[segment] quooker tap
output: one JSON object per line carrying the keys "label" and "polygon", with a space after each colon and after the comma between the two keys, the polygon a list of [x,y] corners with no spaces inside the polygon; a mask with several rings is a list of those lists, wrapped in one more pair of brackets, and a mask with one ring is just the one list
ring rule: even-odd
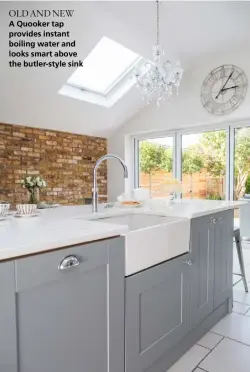
{"label": "quooker tap", "polygon": [[120,163],[123,168],[124,174],[124,178],[128,178],[128,169],[125,163],[121,158],[116,155],[112,154],[107,154],[98,159],[95,164],[93,172],[93,179],[92,198],[92,211],[95,212],[93,213],[98,212],[98,197],[97,178],[97,171],[100,165],[104,160],[111,159],[117,159]]}

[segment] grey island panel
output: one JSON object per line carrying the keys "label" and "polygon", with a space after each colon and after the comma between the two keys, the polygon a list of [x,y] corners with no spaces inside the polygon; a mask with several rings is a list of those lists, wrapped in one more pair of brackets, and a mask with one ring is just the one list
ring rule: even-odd
{"label": "grey island panel", "polygon": [[10,262],[4,262],[0,264],[0,371],[7,372],[17,372],[17,356],[16,333],[16,327],[15,296],[15,284],[14,265],[14,261]]}
{"label": "grey island panel", "polygon": [[178,343],[190,329],[189,297],[190,279],[190,269],[188,265],[184,263],[189,258],[189,254],[172,260],[139,273],[130,277],[126,278],[126,308],[125,312],[126,326],[126,372],[141,372],[146,370],[167,350]]}
{"label": "grey island panel", "polygon": [[[75,247],[42,255],[39,255],[16,261],[16,315],[18,319],[17,345],[18,349],[18,368],[15,372],[42,372],[46,371],[61,372],[124,372],[124,243],[123,238],[117,238]],[[63,258],[69,254],[78,257],[80,261],[79,266],[60,271],[58,267]]]}
{"label": "grey island panel", "polygon": [[232,295],[233,214],[232,210],[193,219],[191,225],[191,250],[189,254],[181,256],[126,278],[125,293],[126,304],[125,311],[126,343],[126,372],[165,372],[176,360],[205,334],[224,315],[230,310],[230,303]]}
{"label": "grey island panel", "polygon": [[232,297],[233,279],[232,273],[233,271],[233,240],[234,218],[233,213],[235,212],[231,210],[229,211],[222,212],[217,215],[218,220],[215,226],[215,237],[214,241],[215,249],[215,270],[214,297],[214,308],[216,308],[228,298]]}
{"label": "grey island panel", "polygon": [[192,255],[191,286],[191,327],[193,328],[198,325],[201,321],[213,311],[214,307],[214,229],[213,218],[210,216],[205,216],[199,218],[193,219],[191,225],[191,251]]}

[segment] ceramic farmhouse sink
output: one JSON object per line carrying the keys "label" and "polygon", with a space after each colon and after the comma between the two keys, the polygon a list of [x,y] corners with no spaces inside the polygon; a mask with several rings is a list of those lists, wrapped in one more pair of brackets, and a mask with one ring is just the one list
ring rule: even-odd
{"label": "ceramic farmhouse sink", "polygon": [[160,225],[164,223],[176,221],[178,218],[164,216],[149,214],[137,214],[131,213],[133,214],[129,214],[114,216],[107,216],[98,218],[98,221],[101,222],[111,223],[118,224],[126,225],[128,226],[130,231],[133,231],[143,229],[154,226]]}
{"label": "ceramic farmhouse sink", "polygon": [[125,238],[125,259],[126,263],[125,270],[125,275],[127,276],[185,253],[189,251],[190,235],[190,220],[182,218],[172,217],[154,214],[140,213],[124,213],[120,215],[114,215],[102,214],[93,216],[86,219],[106,223],[128,225],[129,231],[124,234]]}

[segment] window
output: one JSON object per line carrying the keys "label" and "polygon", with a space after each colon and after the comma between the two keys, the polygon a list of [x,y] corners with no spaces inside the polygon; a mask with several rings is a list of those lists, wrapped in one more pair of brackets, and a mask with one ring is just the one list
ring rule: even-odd
{"label": "window", "polygon": [[110,107],[130,89],[135,84],[134,71],[135,68],[140,69],[143,65],[143,58],[136,53],[128,49],[122,45],[114,41],[107,37],[102,37],[91,52],[86,58],[83,63],[83,67],[79,67],[69,78],[66,83],[58,93],[103,106]]}
{"label": "window", "polygon": [[[168,196],[166,184],[172,184],[170,179],[166,180],[166,177],[172,177],[181,181],[182,185],[182,192],[180,196],[184,199],[230,200],[238,200],[247,195],[250,199],[250,126],[248,121],[228,124],[219,124],[190,129],[180,130],[150,134],[148,138],[145,135],[134,138],[135,142],[135,173],[134,183],[135,187],[145,187],[151,189],[151,197],[164,196]],[[158,151],[158,158],[146,148],[151,144],[164,147],[166,152],[163,156],[163,160],[159,160],[162,151]],[[179,198],[179,192],[175,194]],[[172,180],[174,185],[176,180]]]}
{"label": "window", "polygon": [[243,128],[236,128],[234,131],[234,190],[234,200],[238,200],[242,198],[246,193],[249,198],[250,190],[250,127],[245,127]]}
{"label": "window", "polygon": [[173,149],[174,139],[171,135],[167,137],[158,138],[143,140],[139,141],[139,187],[146,188],[150,190],[150,195],[153,197],[162,197],[167,195],[166,190],[164,190],[164,182],[169,178],[173,178]]}
{"label": "window", "polygon": [[226,187],[226,136],[227,134],[225,130],[215,130],[201,133],[182,135],[182,159],[181,163],[182,173],[182,198],[187,199],[204,199],[221,200],[225,199]]}

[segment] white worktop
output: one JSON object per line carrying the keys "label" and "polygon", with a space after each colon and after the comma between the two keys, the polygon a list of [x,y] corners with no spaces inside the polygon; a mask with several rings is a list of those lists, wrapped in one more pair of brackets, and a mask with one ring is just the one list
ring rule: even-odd
{"label": "white worktop", "polygon": [[39,217],[21,218],[10,217],[6,220],[0,222],[0,260],[4,260],[12,258],[41,252],[59,248],[103,239],[121,235],[128,230],[127,226],[111,224],[104,224],[97,221],[90,221],[82,219],[78,219],[73,217],[92,213],[90,206],[73,206],[71,207],[61,207],[50,209],[39,210]]}
{"label": "white worktop", "polygon": [[[20,218],[10,217],[4,221],[0,221],[0,260],[4,260],[50,250],[112,237],[125,234],[128,230],[128,226],[110,223],[104,223],[93,220],[87,220],[92,213],[91,206],[70,206],[50,209],[39,210],[39,216],[31,218]],[[146,204],[145,207],[130,209],[131,213],[148,213],[148,212],[189,219],[229,209],[237,208],[246,203],[244,202],[204,201],[197,200],[177,202],[171,205],[166,205],[165,200],[157,200]],[[104,213],[113,214],[128,213],[128,209],[114,208],[109,210],[100,205],[100,214]]]}
{"label": "white worktop", "polygon": [[236,209],[247,204],[245,201],[230,201],[208,200],[178,200],[171,204],[164,202],[164,199],[153,199],[149,203],[154,210],[159,212],[162,210],[170,216],[176,217],[187,218],[194,218],[231,209]]}

